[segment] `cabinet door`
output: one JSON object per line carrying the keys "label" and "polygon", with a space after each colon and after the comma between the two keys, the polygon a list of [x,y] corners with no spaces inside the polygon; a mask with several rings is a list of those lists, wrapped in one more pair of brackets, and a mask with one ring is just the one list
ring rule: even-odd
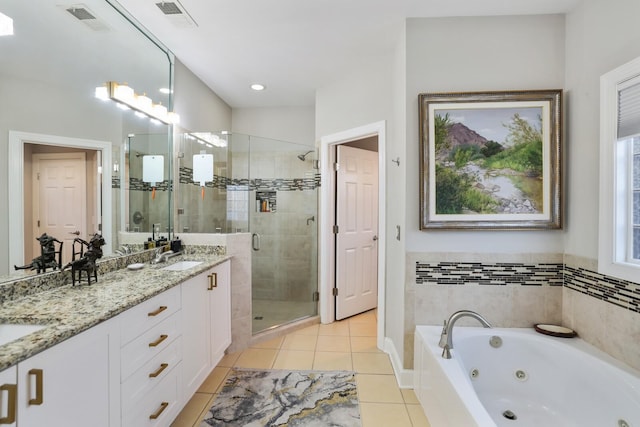
{"label": "cabinet door", "polygon": [[182,321],[183,333],[182,337],[183,351],[183,359],[182,363],[184,391],[185,398],[189,399],[206,378],[211,369],[210,363],[210,343],[209,302],[207,293],[208,285],[208,272],[194,277],[182,283],[181,287],[182,299]]}
{"label": "cabinet door", "polygon": [[4,427],[9,426],[16,427],[17,395],[17,368],[14,366],[0,372],[0,425]]}
{"label": "cabinet door", "polygon": [[215,276],[211,280],[215,286],[210,286],[210,294],[209,294],[211,313],[211,358],[212,367],[215,367],[223,357],[225,351],[231,343],[231,300],[230,277],[230,261],[226,261],[216,266],[212,271]]}
{"label": "cabinet door", "polygon": [[96,326],[18,364],[18,411],[19,423],[21,427],[49,426],[54,427],[108,427],[110,422],[109,399],[109,332],[108,323]]}

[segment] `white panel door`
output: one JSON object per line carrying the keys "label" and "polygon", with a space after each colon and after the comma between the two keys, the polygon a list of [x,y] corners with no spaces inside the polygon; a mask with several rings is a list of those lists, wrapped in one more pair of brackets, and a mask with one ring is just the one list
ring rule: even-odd
{"label": "white panel door", "polygon": [[[34,237],[38,237],[45,232],[63,242],[63,265],[71,260],[72,247],[73,239],[78,236],[72,233],[79,231],[80,237],[88,241],[89,237],[86,228],[86,154],[81,152],[73,153],[45,153],[33,155],[34,209],[33,213],[34,229]],[[26,244],[34,244],[33,257],[40,256],[39,242],[35,240]]]}
{"label": "white panel door", "polygon": [[336,286],[338,294],[336,298],[336,319],[340,320],[377,307],[377,262],[378,206],[378,153],[371,151],[340,145],[337,148],[337,161],[339,165],[337,174],[336,209],[338,232],[336,239]]}

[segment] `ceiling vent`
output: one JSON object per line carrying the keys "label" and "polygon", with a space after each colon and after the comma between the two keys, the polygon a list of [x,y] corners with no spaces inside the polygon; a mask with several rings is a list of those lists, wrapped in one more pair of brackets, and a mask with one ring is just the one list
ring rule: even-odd
{"label": "ceiling vent", "polygon": [[84,4],[77,4],[70,6],[63,6],[66,11],[78,20],[90,28],[95,31],[105,31],[110,29],[105,23],[98,19],[94,13]]}
{"label": "ceiling vent", "polygon": [[68,12],[79,20],[89,20],[87,19],[95,20],[96,18],[94,15],[85,8],[81,7],[71,7],[65,10],[69,11]]}
{"label": "ceiling vent", "polygon": [[187,27],[196,27],[197,25],[195,21],[191,16],[185,9],[178,1],[164,1],[160,2],[157,2],[156,5],[160,10],[169,20],[174,26],[182,28]]}

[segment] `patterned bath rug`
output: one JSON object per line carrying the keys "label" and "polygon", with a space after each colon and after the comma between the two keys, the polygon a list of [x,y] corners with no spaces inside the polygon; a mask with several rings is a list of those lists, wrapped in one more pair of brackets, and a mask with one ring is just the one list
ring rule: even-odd
{"label": "patterned bath rug", "polygon": [[199,427],[217,426],[236,427],[292,427],[296,426],[313,427],[361,427],[361,422],[355,378],[355,373],[344,371],[300,371],[232,369],[222,390],[205,416]]}

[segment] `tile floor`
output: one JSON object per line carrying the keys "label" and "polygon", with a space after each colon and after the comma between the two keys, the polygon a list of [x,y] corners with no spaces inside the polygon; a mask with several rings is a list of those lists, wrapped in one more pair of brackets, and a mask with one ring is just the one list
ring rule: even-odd
{"label": "tile floor", "polygon": [[376,312],[373,310],[345,320],[326,325],[314,325],[275,339],[255,345],[241,352],[226,355],[172,424],[172,427],[197,427],[216,396],[231,368],[236,367],[263,369],[324,370],[351,370],[355,371],[363,427],[429,427],[428,421],[412,390],[398,388],[388,355],[376,348]]}

